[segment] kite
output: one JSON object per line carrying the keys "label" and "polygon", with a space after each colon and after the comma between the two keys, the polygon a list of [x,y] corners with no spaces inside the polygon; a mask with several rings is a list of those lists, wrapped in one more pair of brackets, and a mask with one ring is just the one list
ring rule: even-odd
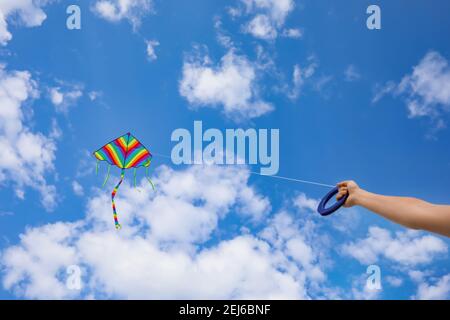
{"label": "kite", "polygon": [[113,214],[116,229],[120,230],[121,226],[118,221],[117,213],[114,199],[119,188],[123,181],[126,169],[134,168],[134,186],[136,186],[136,172],[138,167],[145,167],[146,171],[146,176],[154,191],[155,189],[154,185],[148,176],[148,169],[151,163],[152,155],[148,149],[137,139],[131,134],[131,133],[127,133],[105,145],[93,153],[97,160],[96,173],[98,172],[98,167],[99,161],[105,161],[109,164],[106,178],[103,183],[103,187],[108,180],[111,166],[114,165],[120,168],[121,170],[120,180],[114,188],[111,195]]}

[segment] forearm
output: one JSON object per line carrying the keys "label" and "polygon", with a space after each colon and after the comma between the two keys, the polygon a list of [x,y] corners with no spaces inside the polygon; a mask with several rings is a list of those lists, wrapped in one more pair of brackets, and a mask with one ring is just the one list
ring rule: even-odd
{"label": "forearm", "polygon": [[425,230],[438,233],[450,237],[450,207],[436,205],[414,198],[403,197],[385,196],[372,193],[360,189],[355,197],[355,204],[359,205],[386,218],[409,228]]}

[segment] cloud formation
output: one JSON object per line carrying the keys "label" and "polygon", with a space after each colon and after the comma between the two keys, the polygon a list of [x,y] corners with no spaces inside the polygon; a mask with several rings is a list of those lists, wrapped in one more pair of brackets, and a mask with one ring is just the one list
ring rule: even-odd
{"label": "cloud formation", "polygon": [[355,65],[351,64],[349,65],[348,65],[344,72],[344,77],[345,81],[350,82],[356,81],[360,79],[361,77],[360,72],[359,74],[358,70]]}
{"label": "cloud formation", "polygon": [[433,116],[437,116],[440,111],[450,111],[450,68],[447,60],[437,52],[431,51],[425,55],[418,65],[413,68],[413,72],[402,79],[398,86],[398,93],[406,95],[409,117]]}
{"label": "cloud formation", "polygon": [[436,257],[445,255],[448,250],[447,246],[444,241],[433,235],[422,235],[420,232],[414,231],[397,232],[393,237],[389,230],[373,226],[369,228],[368,237],[343,245],[342,249],[344,253],[354,258],[363,264],[371,264],[375,263],[382,257],[405,266],[412,266],[430,263]]}
{"label": "cloud formation", "polygon": [[259,95],[259,88],[257,82],[257,67],[244,56],[238,55],[231,48],[216,66],[214,65],[208,55],[192,55],[186,58],[183,65],[182,78],[179,85],[179,91],[181,95],[187,99],[190,104],[197,107],[203,107],[222,108],[223,113],[229,117],[238,120],[255,118],[263,115],[273,110],[272,105],[262,100]]}
{"label": "cloud formation", "polygon": [[59,81],[60,85],[53,87],[49,88],[49,97],[51,101],[55,108],[56,112],[67,114],[70,108],[74,106],[83,95],[83,87],[80,85],[70,85],[66,83]]}
{"label": "cloud formation", "polygon": [[[294,220],[290,213],[281,212],[273,216],[259,236],[244,232],[205,246],[212,237],[212,233],[218,231],[218,222],[233,212],[244,214],[237,207],[246,208],[245,216],[268,214],[271,205],[248,184],[248,170],[211,166],[177,171],[164,167],[160,167],[154,180],[157,187],[156,193],[140,192],[126,184],[118,196],[119,216],[124,227],[120,233],[113,229],[109,196],[103,193],[93,196],[88,202],[85,219],[72,223],[61,222],[25,230],[18,245],[11,246],[2,253],[3,286],[22,297],[31,298],[152,298],[173,299],[188,298],[245,299],[308,298],[312,292],[318,291],[325,278],[319,259],[320,250],[313,248],[312,233],[307,230],[312,225],[302,226]],[[66,285],[66,267],[77,264],[82,271],[83,288],[79,291],[70,290]],[[242,198],[241,194],[251,188],[254,198],[262,202],[262,206],[247,206],[248,198]],[[147,187],[143,180],[137,189]],[[128,213],[120,215],[121,211]]]}
{"label": "cloud formation", "polygon": [[450,273],[436,279],[431,283],[427,282],[423,275],[418,275],[420,276],[415,278],[418,283],[418,287],[417,292],[412,298],[416,299],[425,300],[444,300],[450,298]]}
{"label": "cloud formation", "polygon": [[425,117],[432,120],[436,130],[445,127],[445,122],[442,118],[442,115],[450,111],[450,68],[448,60],[438,52],[434,51],[429,51],[421,60],[417,65],[412,68],[412,72],[404,76],[400,82],[396,83],[392,81],[387,82],[384,86],[377,87],[372,101],[375,103],[388,94],[400,97],[404,100],[407,108],[409,118],[418,118]]}
{"label": "cloud formation", "polygon": [[14,22],[21,26],[32,27],[40,26],[47,17],[42,8],[47,4],[52,2],[52,0],[2,0],[0,3],[0,45],[5,46],[13,37],[11,33],[8,29],[8,25],[14,18]]}
{"label": "cloud formation", "polygon": [[16,195],[23,200],[25,196],[25,187],[30,187],[38,191],[41,195],[41,201],[45,208],[52,210],[56,204],[56,188],[46,182],[46,175],[54,171],[56,144],[51,133],[48,137],[41,133],[32,131],[25,121],[24,110],[25,104],[38,97],[39,93],[35,82],[28,71],[8,71],[5,66],[0,66],[0,150],[0,184],[10,183],[14,185]]}
{"label": "cloud formation", "polygon": [[240,0],[244,8],[235,8],[229,12],[234,16],[241,15],[251,16],[251,19],[243,27],[244,32],[248,33],[257,38],[265,40],[274,40],[281,33],[282,36],[295,38],[299,38],[302,34],[299,29],[290,29],[282,30],[288,15],[294,8],[295,4],[293,0]]}
{"label": "cloud formation", "polygon": [[302,67],[297,64],[294,66],[292,78],[292,83],[293,83],[292,87],[287,94],[289,98],[294,100],[298,98],[302,91],[305,82],[313,76],[318,66],[317,61],[314,56],[310,56],[307,60],[306,66]]}
{"label": "cloud formation", "polygon": [[124,20],[128,20],[133,27],[133,29],[137,29],[140,25],[143,17],[152,11],[153,6],[153,2],[150,0],[97,0],[94,4],[92,8],[93,12],[100,16],[102,18],[108,21],[113,22],[118,22]]}
{"label": "cloud formation", "polygon": [[[196,166],[177,171],[161,165],[153,178],[157,192],[145,192],[149,187],[144,178],[135,188],[125,181],[116,199],[120,219],[124,228],[118,233],[113,226],[109,194],[95,189],[88,201],[84,218],[74,222],[59,222],[26,229],[18,244],[7,247],[1,254],[2,283],[4,288],[19,297],[41,299],[98,298],[151,299],[275,299],[344,298],[369,299],[380,297],[383,292],[370,290],[365,285],[365,275],[351,277],[351,291],[331,287],[326,272],[334,264],[330,259],[333,246],[321,224],[312,214],[318,202],[301,193],[272,215],[270,201],[249,184],[249,172],[244,167]],[[368,238],[349,243],[343,251],[363,263],[372,263],[382,256],[402,266],[414,266],[431,262],[433,258],[446,253],[448,247],[434,236],[421,236],[415,232],[399,232],[394,237],[385,229],[371,227]],[[413,280],[419,283],[416,298],[444,297],[447,293],[448,278],[426,281],[417,275]],[[68,280],[67,269],[73,266],[81,268],[81,290],[74,290],[65,284]],[[239,220],[239,228],[228,225],[229,232],[223,230],[223,221],[234,214]],[[255,223],[260,231],[250,232]],[[394,285],[402,285],[394,278]]]}
{"label": "cloud formation", "polygon": [[146,50],[149,61],[155,61],[157,58],[156,52],[155,51],[156,47],[160,45],[160,43],[156,40],[147,40],[146,43]]}

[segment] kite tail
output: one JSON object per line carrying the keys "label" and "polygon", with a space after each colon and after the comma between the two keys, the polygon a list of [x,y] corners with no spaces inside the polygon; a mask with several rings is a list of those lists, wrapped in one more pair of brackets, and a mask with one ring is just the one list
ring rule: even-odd
{"label": "kite tail", "polygon": [[109,165],[108,168],[107,175],[103,183],[102,187],[104,187],[106,184],[108,180],[110,175],[110,171],[111,165]]}
{"label": "kite tail", "polygon": [[114,199],[116,195],[118,189],[123,181],[124,177],[125,171],[126,170],[122,169],[120,181],[118,183],[115,187],[111,194],[112,202],[113,215],[116,229],[118,230],[121,229],[121,225],[119,224],[117,215],[115,203]]}
{"label": "kite tail", "polygon": [[153,190],[155,191],[155,187],[152,181],[149,177],[148,170],[148,165],[146,168],[146,177],[149,182],[151,185]]}

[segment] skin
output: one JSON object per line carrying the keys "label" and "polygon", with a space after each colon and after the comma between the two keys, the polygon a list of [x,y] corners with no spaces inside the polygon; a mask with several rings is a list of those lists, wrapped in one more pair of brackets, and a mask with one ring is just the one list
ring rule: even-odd
{"label": "skin", "polygon": [[425,230],[445,236],[450,237],[450,205],[436,205],[419,199],[407,197],[386,196],[372,193],[362,189],[353,181],[343,181],[338,184],[339,192],[336,197],[339,201],[347,192],[349,196],[343,207],[361,206],[385,218],[409,228],[419,230]]}

